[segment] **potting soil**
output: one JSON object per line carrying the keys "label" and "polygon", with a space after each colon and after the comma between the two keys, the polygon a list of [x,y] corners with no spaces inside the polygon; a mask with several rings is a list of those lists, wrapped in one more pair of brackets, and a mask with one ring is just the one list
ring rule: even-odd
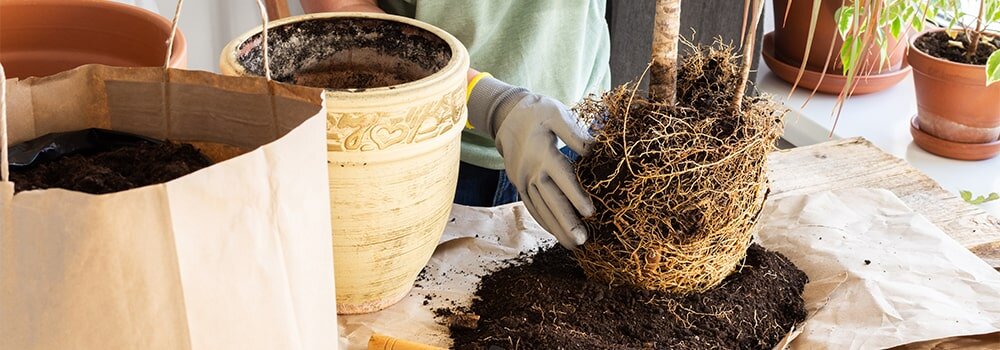
{"label": "potting soil", "polygon": [[[948,60],[954,62],[978,65],[985,65],[990,55],[1000,47],[1000,37],[995,37],[981,36],[981,41],[977,48],[976,54],[969,58],[966,57],[966,48],[971,45],[969,39],[964,33],[960,33],[953,39],[943,32],[937,32],[929,33],[920,37],[915,40],[914,45],[916,48],[932,56]],[[949,44],[949,41],[956,41],[962,43],[963,47],[954,46]],[[992,47],[983,42],[988,41],[992,44]]]}
{"label": "potting soil", "polygon": [[[343,89],[354,89],[359,90],[397,85],[425,78],[445,67],[451,59],[451,49],[447,42],[430,32],[404,23],[364,18],[317,18],[306,21],[290,23],[270,28],[268,39],[271,71],[275,80],[301,85],[338,90]],[[264,75],[259,33],[249,38],[239,46],[237,60],[250,72],[257,75]]]}
{"label": "potting soil", "polygon": [[785,257],[753,244],[739,270],[726,278],[722,284],[705,292],[683,296],[604,284],[588,280],[570,252],[561,248],[553,248],[539,253],[526,262],[517,263],[484,276],[470,309],[455,312],[476,314],[479,318],[474,330],[453,325],[451,334],[457,349],[702,349],[714,348],[735,349],[771,349],[798,323],[804,321],[806,313],[801,295],[808,278]]}
{"label": "potting soil", "polygon": [[52,188],[60,188],[94,194],[106,194],[169,181],[213,164],[207,158],[190,144],[140,142],[130,145],[120,145],[114,148],[94,152],[71,154],[38,164],[25,169],[13,169],[10,174],[10,180],[15,183],[15,192]]}

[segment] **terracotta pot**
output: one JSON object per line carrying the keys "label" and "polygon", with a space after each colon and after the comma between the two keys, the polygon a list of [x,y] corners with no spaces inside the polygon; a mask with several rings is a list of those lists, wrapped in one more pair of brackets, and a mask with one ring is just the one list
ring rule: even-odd
{"label": "terracotta pot", "polygon": [[[881,91],[895,85],[908,76],[912,69],[904,60],[903,65],[900,69],[880,73],[874,72],[861,79],[856,79],[852,82],[855,86],[852,90],[852,95],[857,96]],[[838,95],[847,83],[847,77],[839,74],[816,72],[807,69],[802,72],[799,86],[809,90],[815,90],[822,93]],[[800,72],[800,67],[785,63],[775,56],[773,32],[764,35],[761,53],[764,60],[773,73],[781,79],[790,82],[795,82]]]}
{"label": "terracotta pot", "polygon": [[[786,64],[798,67],[803,60],[809,31],[813,0],[773,0],[773,6],[775,22],[775,56]],[[827,73],[842,74],[842,64],[839,58],[839,51],[844,43],[836,29],[835,14],[842,4],[842,0],[822,0],[813,41],[807,61],[807,69],[814,72],[822,72],[829,54],[832,41],[835,49],[830,57],[830,63],[826,70]],[[899,70],[906,52],[905,38],[898,39],[889,38],[888,46],[891,54],[881,72]],[[860,68],[879,64],[881,55],[877,48],[873,47],[866,50]],[[785,13],[789,1],[793,1],[786,20]],[[880,69],[874,69],[872,73],[879,73]]]}
{"label": "terracotta pot", "polygon": [[[985,66],[957,63],[931,56],[917,49],[911,41],[908,59],[914,69],[914,82],[918,107],[917,125],[921,131],[940,139],[957,143],[974,144],[983,144],[996,142],[1000,137],[1000,82],[986,87]],[[937,154],[948,157],[958,157],[950,152],[949,148],[935,147]],[[922,139],[915,138],[916,143],[925,149],[930,150]],[[997,155],[995,151],[990,154],[986,158]]]}
{"label": "terracotta pot", "polygon": [[[115,66],[138,67],[163,66],[171,24],[168,19],[144,9],[111,1],[73,0],[2,0],[0,4],[0,60],[6,68],[9,77],[25,78],[31,76],[46,76],[87,64],[95,63]],[[169,66],[182,68],[186,66],[186,46],[183,34],[177,34]]]}
{"label": "terracotta pot", "polygon": [[[337,85],[339,89],[326,89],[328,154],[338,313],[361,313],[381,310],[404,297],[433,252],[448,220],[457,182],[461,133],[466,121],[465,92],[469,58],[466,49],[456,38],[433,26],[407,18],[382,14],[352,13],[327,13],[291,17],[272,22],[269,37],[272,75],[276,80],[330,86]],[[259,42],[261,28],[257,28],[233,40],[221,54],[221,72],[232,75],[261,75],[262,71]]]}

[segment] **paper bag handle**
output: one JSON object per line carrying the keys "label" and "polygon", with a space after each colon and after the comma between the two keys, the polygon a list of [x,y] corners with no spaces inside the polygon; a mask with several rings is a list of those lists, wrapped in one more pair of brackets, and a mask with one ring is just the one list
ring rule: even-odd
{"label": "paper bag handle", "polygon": [[0,159],[0,177],[2,177],[2,182],[9,182],[8,138],[7,129],[7,101],[6,97],[7,93],[6,88],[6,73],[1,63],[0,65]]}
{"label": "paper bag handle", "polygon": [[[260,0],[256,0],[260,12],[262,23],[262,59],[265,78],[270,81],[271,77],[268,42],[268,18],[266,5]],[[178,0],[171,26],[171,32],[167,44],[166,55],[163,66],[164,70],[168,69],[171,57],[173,52],[173,48],[179,22],[179,18],[184,0]]]}
{"label": "paper bag handle", "polygon": [[[163,76],[164,82],[162,92],[163,107],[162,112],[166,122],[165,126],[168,134],[170,129],[170,94],[167,85],[170,81],[169,64],[173,51],[174,42],[178,31],[179,19],[182,10],[183,0],[178,0],[175,10],[171,25],[171,32],[167,42],[167,48],[163,66]],[[262,33],[261,37],[262,43],[262,62],[264,70],[264,76],[267,82],[267,93],[269,97],[270,110],[274,119],[274,131],[276,135],[279,133],[277,113],[275,105],[270,65],[268,41],[268,18],[266,6],[261,0],[255,0],[259,8],[262,22]]]}
{"label": "paper bag handle", "polygon": [[[7,129],[6,76],[3,66],[0,63],[0,180],[5,183],[9,181],[8,137]],[[268,27],[267,12],[266,7],[261,0],[256,0],[260,11],[262,22],[262,39],[263,61],[264,70],[266,79],[270,82],[271,76],[267,39]],[[178,0],[171,26],[171,32],[167,44],[166,56],[163,67],[165,72],[168,68],[178,27],[179,18],[184,0]]]}

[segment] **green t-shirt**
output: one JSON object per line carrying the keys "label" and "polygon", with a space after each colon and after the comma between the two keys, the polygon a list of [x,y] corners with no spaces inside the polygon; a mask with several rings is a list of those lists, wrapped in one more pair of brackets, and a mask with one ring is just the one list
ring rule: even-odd
{"label": "green t-shirt", "polygon": [[[380,7],[388,13],[414,18],[434,25],[452,34],[467,47],[470,55],[472,68],[491,73],[495,78],[559,100],[571,107],[591,93],[599,93],[610,89],[610,72],[609,65],[610,43],[605,14],[606,0],[505,0],[501,1],[437,0],[379,0]],[[462,136],[461,158],[464,162],[490,169],[503,169],[503,162],[491,139],[474,131],[466,130]]]}

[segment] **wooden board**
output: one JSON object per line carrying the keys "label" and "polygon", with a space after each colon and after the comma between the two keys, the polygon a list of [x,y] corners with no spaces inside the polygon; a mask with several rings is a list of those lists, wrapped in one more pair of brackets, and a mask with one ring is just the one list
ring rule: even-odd
{"label": "wooden board", "polygon": [[957,195],[942,188],[939,184],[904,161],[884,152],[863,138],[852,138],[775,152],[769,158],[771,189],[771,199],[797,194],[804,194],[834,189],[863,187],[872,188],[884,188],[890,190],[912,209],[924,216],[950,236],[1000,271],[1000,221],[983,210],[960,199]]}

